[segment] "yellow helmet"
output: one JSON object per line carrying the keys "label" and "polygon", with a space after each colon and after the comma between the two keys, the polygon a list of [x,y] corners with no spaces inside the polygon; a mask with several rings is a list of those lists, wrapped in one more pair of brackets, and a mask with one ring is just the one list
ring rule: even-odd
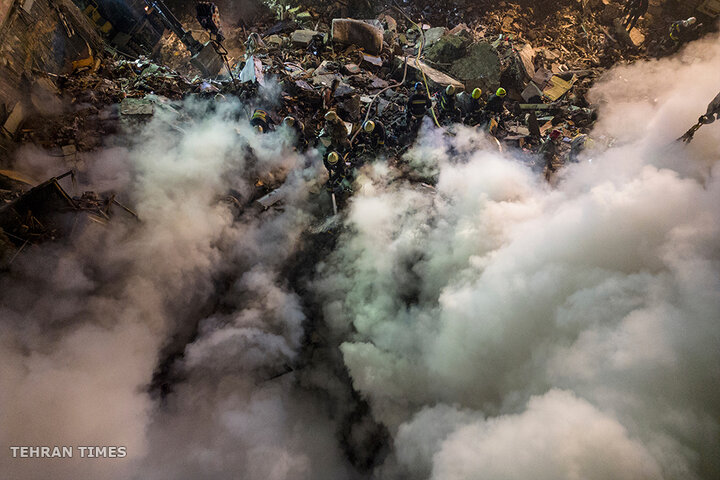
{"label": "yellow helmet", "polygon": [[454,85],[448,85],[445,90],[446,94],[451,96],[455,94],[456,90]]}
{"label": "yellow helmet", "polygon": [[339,161],[339,154],[336,152],[330,152],[332,153],[328,154],[327,160],[329,164],[334,165]]}
{"label": "yellow helmet", "polygon": [[296,120],[294,117],[290,116],[286,116],[283,121],[283,123],[291,127],[295,126]]}
{"label": "yellow helmet", "polygon": [[261,134],[265,131],[264,130],[262,126],[258,125],[254,127],[257,132]]}
{"label": "yellow helmet", "polygon": [[479,100],[482,94],[482,90],[479,88],[475,88],[472,93],[472,98],[477,100],[478,98]]}
{"label": "yellow helmet", "polygon": [[505,97],[507,93],[505,89],[501,87],[497,89],[496,94],[499,97]]}
{"label": "yellow helmet", "polygon": [[375,122],[374,122],[371,120],[364,122],[363,129],[366,131],[364,132],[370,133],[374,131],[375,127]]}
{"label": "yellow helmet", "polygon": [[329,110],[325,115],[325,120],[330,121],[334,121],[338,119],[338,116],[336,112],[332,110]]}

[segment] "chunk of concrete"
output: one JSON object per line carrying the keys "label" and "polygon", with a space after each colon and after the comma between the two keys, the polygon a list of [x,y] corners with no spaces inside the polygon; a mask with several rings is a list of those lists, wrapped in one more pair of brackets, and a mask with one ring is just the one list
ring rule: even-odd
{"label": "chunk of concrete", "polygon": [[522,48],[518,50],[518,55],[525,74],[527,78],[532,78],[535,73],[534,63],[535,51],[530,44],[525,44]]}
{"label": "chunk of concrete", "polygon": [[[425,38],[424,48],[428,48],[432,46],[438,42],[442,37],[446,35],[447,29],[443,27],[435,27],[431,28],[424,32],[424,40]],[[417,41],[416,47],[420,47],[422,40],[422,38]]]}
{"label": "chunk of concrete", "polygon": [[459,35],[445,35],[432,45],[425,53],[425,58],[432,63],[440,65],[444,64],[448,65],[457,60],[463,57],[470,42],[466,37]]}
{"label": "chunk of concrete", "polygon": [[333,19],[332,24],[331,38],[338,44],[351,45],[355,45],[365,50],[365,52],[375,55],[381,54],[384,36],[382,30],[364,21],[351,19]]}
{"label": "chunk of concrete", "polygon": [[533,82],[530,82],[521,94],[521,95],[525,102],[532,103],[537,103],[541,102],[543,93]]}
{"label": "chunk of concrete", "polygon": [[487,42],[480,42],[470,46],[467,51],[467,56],[454,62],[450,70],[450,74],[454,77],[466,83],[481,87],[485,91],[494,91],[500,83],[501,69],[500,59],[496,50]]}
{"label": "chunk of concrete", "polygon": [[311,41],[314,36],[321,33],[313,30],[302,29],[294,31],[291,35],[291,41],[295,46],[302,47],[307,47]]}
{"label": "chunk of concrete", "polygon": [[[448,75],[439,71],[413,57],[408,59],[408,75],[413,75],[417,81],[421,81],[423,77],[421,70],[424,72],[431,90],[438,90],[443,89],[449,85],[452,85],[459,89],[463,89],[464,87],[463,83]],[[395,60],[403,64],[404,60],[399,58]]]}

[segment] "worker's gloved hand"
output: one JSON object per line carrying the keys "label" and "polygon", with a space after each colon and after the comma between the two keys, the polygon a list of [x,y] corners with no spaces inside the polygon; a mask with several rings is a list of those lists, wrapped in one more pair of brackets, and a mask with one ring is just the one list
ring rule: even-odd
{"label": "worker's gloved hand", "polygon": [[714,115],[704,115],[700,117],[698,122],[704,124],[710,124],[714,122],[715,120]]}

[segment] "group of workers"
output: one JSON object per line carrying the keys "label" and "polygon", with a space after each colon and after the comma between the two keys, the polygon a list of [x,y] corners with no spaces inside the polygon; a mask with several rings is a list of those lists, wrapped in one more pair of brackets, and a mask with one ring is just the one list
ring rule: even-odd
{"label": "group of workers", "polygon": [[[696,17],[689,17],[689,18],[672,22],[669,28],[668,36],[665,40],[665,43],[676,49],[685,43],[693,39],[700,26],[697,22]],[[649,6],[649,0],[626,0],[623,12],[624,20],[623,25],[629,32],[635,27],[639,19],[647,13]]]}
{"label": "group of workers", "polygon": [[[315,145],[322,143],[326,148],[323,162],[330,175],[328,186],[331,190],[337,188],[346,180],[349,165],[355,167],[362,163],[362,152],[368,152],[372,155],[378,154],[385,146],[387,141],[396,138],[389,135],[382,121],[378,119],[366,119],[351,140],[346,123],[341,119],[336,110],[328,110],[324,116],[323,128],[315,139]],[[493,118],[502,114],[507,93],[503,87],[499,88],[484,101],[481,89],[476,88],[469,94],[460,91],[454,86],[450,85],[439,93],[438,105],[439,119],[444,124],[463,122],[472,126],[487,123]],[[416,135],[423,118],[429,115],[434,103],[428,95],[423,83],[417,81],[405,107],[405,132],[411,136]],[[256,108],[250,119],[250,125],[259,133],[266,133],[275,128],[275,123],[266,110]],[[281,123],[294,130],[298,150],[304,151],[309,144],[303,123],[295,116],[286,116]]]}
{"label": "group of workers", "polygon": [[[349,183],[347,176],[350,171],[362,163],[358,156],[359,151],[368,151],[374,154],[379,153],[385,146],[389,136],[384,124],[379,119],[369,119],[364,121],[351,140],[346,124],[334,109],[325,112],[323,128],[315,140],[315,145],[321,142],[327,147],[323,159],[323,163],[329,173],[328,190],[334,193],[348,189]],[[492,122],[500,123],[507,93],[501,86],[483,102],[481,89],[477,88],[470,93],[458,92],[454,86],[450,85],[440,92],[437,103],[440,121],[447,123],[457,123],[461,121],[469,125],[488,124]],[[406,126],[409,133],[417,128],[433,105],[421,83],[417,83],[406,104]],[[541,143],[537,154],[543,162],[548,176],[556,170],[555,161],[559,144],[562,139],[562,133],[558,130],[552,130]],[[286,116],[281,123],[295,132],[298,150],[304,151],[309,145],[304,124],[295,116]],[[259,133],[265,133],[273,129],[275,124],[266,110],[256,109],[251,116],[250,125]],[[577,163],[579,155],[585,150],[592,148],[593,140],[584,133],[572,139],[568,160]],[[720,93],[709,105],[706,113],[699,118],[698,125],[713,123],[720,115]]]}

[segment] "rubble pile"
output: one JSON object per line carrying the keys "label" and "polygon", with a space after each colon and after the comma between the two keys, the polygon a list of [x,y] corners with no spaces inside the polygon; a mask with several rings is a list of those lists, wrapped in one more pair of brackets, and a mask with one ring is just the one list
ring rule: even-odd
{"label": "rubble pile", "polygon": [[[202,46],[212,45],[226,66],[218,78],[205,78],[192,64],[187,42],[167,31],[151,57],[128,58],[113,49],[90,57],[93,61],[77,64],[69,74],[37,73],[35,82],[43,92],[12,137],[17,144],[31,143],[67,160],[70,169],[76,153],[102,148],[127,126],[152,116],[158,107],[182,110],[181,100],[194,95],[219,101],[235,96],[247,104],[266,109],[270,126],[290,116],[303,127],[298,149],[315,148],[313,155],[325,155],[336,149],[349,169],[356,170],[368,161],[383,158],[402,175],[413,177],[402,156],[412,144],[422,122],[445,128],[448,135],[454,135],[455,125],[461,122],[484,131],[496,140],[499,149],[515,148],[516,156],[552,179],[566,161],[573,161],[584,146],[597,113],[584,97],[598,75],[619,61],[633,61],[648,54],[647,44],[658,44],[648,27],[660,22],[643,18],[629,34],[621,24],[622,4],[614,0],[590,0],[579,2],[411,2],[376,4],[369,2],[304,2],[298,7],[269,2],[270,8],[251,25],[240,23],[224,28],[222,39],[199,29],[196,18],[183,16],[183,27]],[[371,145],[364,128],[368,119],[383,126],[381,147]],[[266,106],[258,95],[260,89],[277,85],[281,102]],[[410,114],[412,100],[429,97],[432,102],[420,118]],[[23,189],[10,182],[11,188],[1,187],[5,204],[17,201]],[[443,96],[450,90],[458,105],[446,111]],[[337,113],[336,129],[326,121],[328,111]],[[73,208],[88,204],[72,199]],[[264,185],[264,194],[276,186]],[[54,111],[46,107],[57,102]]]}

